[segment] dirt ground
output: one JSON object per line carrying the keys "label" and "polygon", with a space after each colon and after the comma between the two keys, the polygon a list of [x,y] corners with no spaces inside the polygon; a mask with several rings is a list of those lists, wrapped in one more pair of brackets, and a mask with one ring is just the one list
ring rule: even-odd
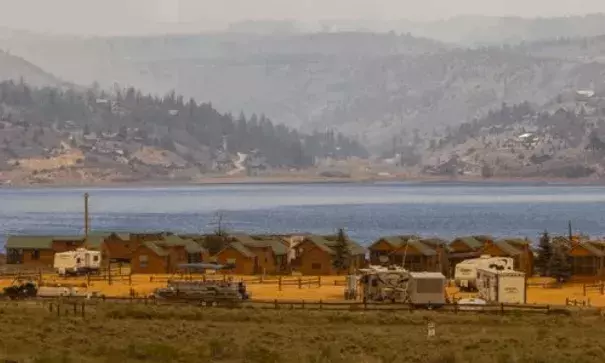
{"label": "dirt ground", "polygon": [[[231,276],[235,282],[242,280],[247,281],[247,288],[253,299],[274,300],[296,300],[319,301],[342,300],[344,295],[344,277],[326,276],[321,277],[321,287],[316,284],[303,284],[302,289],[296,284],[286,285],[285,281],[295,282],[299,277],[283,277],[284,284],[280,292],[276,279],[267,280],[263,285],[250,280],[258,280],[258,278],[250,276]],[[172,275],[132,275],[132,286],[129,282],[128,277],[123,277],[122,280],[114,279],[111,285],[106,281],[92,281],[90,286],[86,289],[86,278],[61,278],[55,275],[45,275],[43,280],[46,284],[50,283],[61,284],[61,286],[78,286],[80,291],[87,291],[98,292],[107,296],[129,296],[132,288],[137,296],[145,296],[152,293],[155,288],[165,287],[167,278],[179,278]],[[528,303],[559,305],[565,305],[566,299],[578,301],[579,305],[584,301],[595,307],[605,307],[605,295],[601,295],[599,289],[588,289],[585,297],[582,284],[568,284],[561,288],[528,287]],[[460,292],[454,287],[447,287],[447,294],[451,297],[473,297],[474,294]],[[13,281],[9,279],[0,279],[0,287],[10,286]],[[544,279],[533,278],[528,281],[533,284],[545,282]],[[302,282],[317,279],[313,277],[302,277]],[[221,275],[213,278],[222,279]],[[335,286],[335,281],[339,283]]]}

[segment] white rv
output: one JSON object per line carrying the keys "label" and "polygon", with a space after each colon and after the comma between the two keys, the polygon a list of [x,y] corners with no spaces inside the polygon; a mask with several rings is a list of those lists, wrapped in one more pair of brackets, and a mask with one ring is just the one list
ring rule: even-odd
{"label": "white rv", "polygon": [[479,297],[484,300],[490,302],[520,304],[526,304],[526,283],[525,274],[521,272],[509,270],[497,270],[489,268],[480,268],[478,271],[478,278],[477,283],[478,285]]}
{"label": "white rv", "polygon": [[477,290],[477,280],[478,274],[477,270],[482,268],[487,269],[492,268],[498,270],[503,270],[512,271],[514,267],[514,262],[512,258],[508,257],[492,257],[488,255],[483,255],[475,259],[464,260],[456,265],[454,277],[456,285],[462,290]]}
{"label": "white rv", "polygon": [[82,248],[76,249],[78,250],[59,253],[56,253],[54,257],[54,268],[59,275],[75,275],[91,273],[96,273],[99,271],[101,264],[101,252],[88,250]]}

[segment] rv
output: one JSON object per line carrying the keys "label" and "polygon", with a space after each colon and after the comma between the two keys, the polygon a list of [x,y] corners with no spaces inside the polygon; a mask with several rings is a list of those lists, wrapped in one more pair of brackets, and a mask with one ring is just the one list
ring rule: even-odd
{"label": "rv", "polygon": [[526,283],[525,274],[521,272],[509,270],[497,270],[489,268],[480,268],[478,271],[478,277],[477,281],[479,294],[479,298],[491,303],[499,303],[526,304]]}
{"label": "rv", "polygon": [[78,250],[59,253],[56,253],[54,257],[54,268],[58,274],[63,276],[68,275],[77,275],[93,273],[98,273],[101,265],[101,253],[98,251],[91,251],[83,248],[76,249]]}
{"label": "rv", "polygon": [[441,306],[446,303],[446,294],[445,289],[446,283],[444,274],[433,272],[410,272],[398,266],[387,267],[371,266],[368,268],[359,270],[362,292],[362,296],[365,301],[376,302],[391,302],[408,303],[415,306],[432,308]]}
{"label": "rv", "polygon": [[512,258],[508,257],[492,257],[488,255],[483,255],[478,258],[465,260],[456,265],[454,277],[456,285],[462,290],[471,291],[477,291],[477,270],[481,268],[492,268],[498,270],[513,270],[514,262]]}

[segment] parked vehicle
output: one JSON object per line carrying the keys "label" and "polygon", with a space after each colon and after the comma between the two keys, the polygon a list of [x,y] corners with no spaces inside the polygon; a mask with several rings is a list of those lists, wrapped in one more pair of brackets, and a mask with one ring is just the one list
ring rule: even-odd
{"label": "parked vehicle", "polygon": [[57,273],[62,276],[71,275],[77,275],[94,274],[99,272],[101,264],[101,253],[98,251],[93,251],[82,248],[72,251],[56,253],[54,257],[54,262],[53,266]]}
{"label": "parked vehicle", "polygon": [[20,300],[24,299],[33,298],[37,296],[38,289],[36,284],[30,281],[29,282],[21,283],[10,286],[3,289],[3,295],[13,300]]}
{"label": "parked vehicle", "polygon": [[477,291],[478,287],[477,286],[478,269],[485,268],[491,268],[497,270],[513,270],[513,259],[509,257],[492,257],[488,255],[482,255],[481,257],[462,261],[456,265],[454,277],[456,285],[463,291]]}

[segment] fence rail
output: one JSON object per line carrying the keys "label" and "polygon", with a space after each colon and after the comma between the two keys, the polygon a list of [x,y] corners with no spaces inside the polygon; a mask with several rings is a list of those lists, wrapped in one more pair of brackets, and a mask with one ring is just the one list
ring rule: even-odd
{"label": "fence rail", "polygon": [[273,277],[257,277],[232,279],[227,275],[187,275],[183,274],[172,277],[160,276],[149,276],[149,282],[167,283],[169,281],[185,281],[200,280],[206,282],[226,282],[230,281],[237,282],[243,282],[248,285],[253,285],[257,284],[266,285],[277,285],[279,290],[281,290],[283,286],[298,286],[299,290],[305,287],[322,287],[322,280],[320,276],[316,277],[311,277],[305,278],[301,277],[295,278],[285,278],[281,276]]}
{"label": "fence rail", "polygon": [[[184,301],[165,301],[145,298],[123,297],[109,297],[93,299],[75,298],[53,298],[41,299],[51,312],[55,312],[59,315],[70,315],[73,308],[73,315],[85,315],[86,307],[92,308],[109,302],[142,305],[186,305],[197,306],[201,308],[221,308],[238,309],[303,310],[340,311],[367,311],[412,312],[418,310],[426,310],[426,308],[418,307],[412,304],[404,303],[374,303],[358,301],[342,301],[268,300],[251,300],[236,305],[230,304],[213,306],[209,304],[194,304]],[[571,311],[568,307],[560,307],[548,305],[513,304],[474,305],[458,304],[446,304],[439,306],[434,306],[437,312],[456,314],[460,313],[497,314],[503,315],[509,313],[567,314]]]}

